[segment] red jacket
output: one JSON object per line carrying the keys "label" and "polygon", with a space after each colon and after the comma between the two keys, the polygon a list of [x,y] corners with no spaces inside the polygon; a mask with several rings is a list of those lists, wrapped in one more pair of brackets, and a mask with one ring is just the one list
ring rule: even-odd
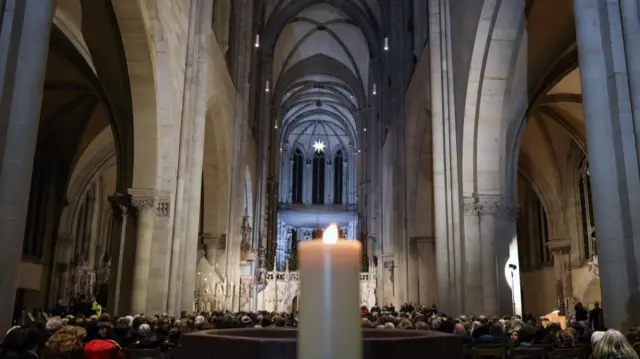
{"label": "red jacket", "polygon": [[122,350],[118,344],[114,341],[110,340],[98,339],[93,340],[85,344],[84,349],[85,355],[87,359],[121,359],[123,356]]}

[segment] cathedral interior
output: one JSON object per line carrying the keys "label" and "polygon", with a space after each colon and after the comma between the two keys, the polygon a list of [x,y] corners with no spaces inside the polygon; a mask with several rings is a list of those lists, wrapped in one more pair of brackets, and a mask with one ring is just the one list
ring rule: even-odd
{"label": "cathedral interior", "polygon": [[[639,118],[640,101],[602,78],[626,58],[624,50],[608,47],[595,56],[587,22],[594,16],[601,22],[609,21],[569,0],[399,0],[94,0],[7,0],[0,34],[2,92],[0,130],[0,227],[2,231],[0,321],[10,317],[15,307],[34,312],[79,295],[94,295],[112,313],[162,313],[210,309],[291,311],[297,308],[297,243],[317,238],[318,231],[336,222],[343,238],[362,242],[361,303],[435,303],[449,313],[542,315],[556,309],[571,311],[575,303],[603,302],[611,321],[623,323],[627,303],[638,290],[637,255],[633,248],[640,209],[632,193],[640,187],[635,137],[627,124]],[[630,64],[621,83],[639,84],[640,68]],[[597,36],[626,37],[601,30]]]}

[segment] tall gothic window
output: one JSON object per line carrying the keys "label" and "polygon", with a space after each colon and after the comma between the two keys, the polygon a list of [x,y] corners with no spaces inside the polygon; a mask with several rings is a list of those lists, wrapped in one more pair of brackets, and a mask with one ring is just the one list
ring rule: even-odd
{"label": "tall gothic window", "polygon": [[342,204],[343,190],[343,174],[344,170],[343,165],[344,164],[342,151],[337,151],[333,162],[334,174],[334,204]]}
{"label": "tall gothic window", "polygon": [[583,255],[585,260],[590,259],[596,255],[595,230],[595,226],[593,208],[591,192],[590,175],[587,159],[585,157],[580,164],[580,173],[578,190],[579,190],[580,209],[583,239],[582,241],[583,247]]}
{"label": "tall gothic window", "polygon": [[303,179],[303,173],[304,161],[302,152],[298,149],[296,149],[293,156],[292,181],[291,179],[292,189],[292,203],[302,203],[303,199],[303,185],[302,187]]}
{"label": "tall gothic window", "polygon": [[313,159],[313,166],[312,171],[313,175],[312,180],[312,204],[324,204],[325,176],[325,156],[323,151],[315,151]]}

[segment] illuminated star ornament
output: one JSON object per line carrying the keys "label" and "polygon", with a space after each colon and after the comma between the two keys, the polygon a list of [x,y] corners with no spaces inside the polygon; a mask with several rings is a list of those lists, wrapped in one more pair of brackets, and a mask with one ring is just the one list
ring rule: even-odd
{"label": "illuminated star ornament", "polygon": [[313,145],[312,146],[316,152],[323,152],[325,147],[325,145],[323,141],[314,141]]}

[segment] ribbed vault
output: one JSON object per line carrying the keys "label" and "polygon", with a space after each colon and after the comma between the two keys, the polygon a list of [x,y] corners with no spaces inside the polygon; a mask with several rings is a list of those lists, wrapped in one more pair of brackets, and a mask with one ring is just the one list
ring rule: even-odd
{"label": "ribbed vault", "polygon": [[[274,100],[279,106],[276,123],[280,130],[280,148],[299,149],[307,155],[312,155],[314,142],[323,142],[326,153],[333,153],[339,149],[348,150],[352,153],[357,150],[359,133],[366,130],[366,125],[360,117],[361,110],[366,107],[373,85],[369,82],[372,51],[380,41],[376,36],[380,9],[375,1],[350,0],[346,1],[300,1],[282,0],[270,8],[270,17],[266,27],[265,46],[273,52],[272,76],[274,83]],[[277,31],[277,37],[272,35]]]}

